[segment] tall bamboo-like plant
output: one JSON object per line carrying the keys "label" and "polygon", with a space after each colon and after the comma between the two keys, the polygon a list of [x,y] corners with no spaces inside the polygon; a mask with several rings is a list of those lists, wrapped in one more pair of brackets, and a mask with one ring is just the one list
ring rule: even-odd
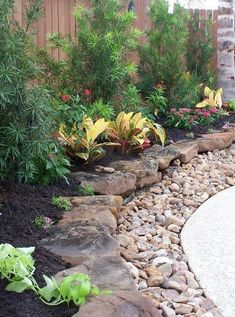
{"label": "tall bamboo-like plant", "polygon": [[196,74],[199,79],[203,82],[211,86],[216,83],[215,75],[214,66],[216,54],[216,42],[213,33],[213,21],[209,18],[200,18],[199,10],[196,10],[191,17],[189,37],[187,45],[187,58],[188,70],[192,73]]}
{"label": "tall bamboo-like plant", "polygon": [[164,0],[153,0],[150,5],[149,15],[152,22],[152,26],[151,30],[147,32],[147,44],[142,46],[140,49],[140,63],[139,72],[141,80],[141,87],[143,92],[147,93],[152,90],[155,85],[163,81],[167,89],[168,97],[172,98],[172,91],[175,84],[186,70],[186,55],[187,49],[188,27],[189,16],[186,10],[178,4],[175,4],[174,13],[169,15],[168,10],[168,3]]}
{"label": "tall bamboo-like plant", "polygon": [[55,79],[57,84],[57,87],[60,91],[69,87],[70,90],[79,91],[81,96],[86,100],[85,92],[89,89],[89,103],[102,98],[104,102],[109,102],[123,87],[123,85],[130,74],[136,71],[136,65],[128,58],[127,54],[131,51],[135,50],[140,32],[134,28],[133,24],[135,17],[134,13],[123,9],[122,1],[116,0],[93,0],[91,8],[89,8],[79,5],[75,7],[73,14],[76,20],[76,32],[74,40],[70,36],[64,37],[56,33],[51,34],[49,38],[51,45],[64,51],[67,56],[66,60],[57,63],[42,51],[39,56],[44,64]]}
{"label": "tall bamboo-like plant", "polygon": [[[32,39],[32,35],[29,30],[34,21],[42,15],[41,6],[42,0],[32,0],[28,2],[28,6],[24,18],[24,24],[22,27],[12,18],[14,13],[14,0],[0,0],[0,105],[0,179],[12,178],[27,182],[42,180],[47,172],[62,175],[66,171],[60,168],[65,162],[63,158],[59,153],[56,144],[50,139],[51,131],[50,119],[51,121],[47,91],[42,87],[35,85],[35,80],[39,71],[37,66],[31,56]],[[54,157],[48,157],[53,153]]]}

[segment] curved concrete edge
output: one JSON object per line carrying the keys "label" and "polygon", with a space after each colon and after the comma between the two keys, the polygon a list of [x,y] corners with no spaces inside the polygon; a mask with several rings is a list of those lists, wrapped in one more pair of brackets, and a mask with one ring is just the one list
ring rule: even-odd
{"label": "curved concrete edge", "polygon": [[235,186],[219,193],[202,204],[190,218],[185,225],[181,233],[181,241],[183,249],[189,261],[189,266],[194,273],[206,295],[215,303],[222,312],[224,317],[235,317]]}

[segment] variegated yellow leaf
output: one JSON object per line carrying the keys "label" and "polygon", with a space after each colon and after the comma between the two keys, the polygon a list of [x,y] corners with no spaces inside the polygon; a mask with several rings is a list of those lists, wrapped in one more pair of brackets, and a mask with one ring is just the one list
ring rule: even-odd
{"label": "variegated yellow leaf", "polygon": [[94,142],[98,136],[106,130],[109,124],[107,121],[106,123],[104,119],[100,119],[96,121],[92,127],[86,130],[87,140],[90,144],[90,142]]}
{"label": "variegated yellow leaf", "polygon": [[222,97],[221,93],[217,91],[217,92],[214,99],[216,106],[219,106],[217,107],[221,108],[223,103],[222,102]]}
{"label": "variegated yellow leaf", "polygon": [[201,102],[196,105],[196,108],[203,108],[211,104],[206,100],[205,100]]}
{"label": "variegated yellow leaf", "polygon": [[212,91],[209,87],[205,87],[204,92],[205,97],[207,97],[207,99]]}

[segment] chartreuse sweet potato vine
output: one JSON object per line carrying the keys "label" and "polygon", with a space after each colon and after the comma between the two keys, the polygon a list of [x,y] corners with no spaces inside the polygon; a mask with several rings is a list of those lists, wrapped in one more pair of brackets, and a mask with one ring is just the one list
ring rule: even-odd
{"label": "chartreuse sweet potato vine", "polygon": [[45,275],[42,275],[47,285],[42,288],[41,289],[33,276],[35,270],[34,261],[32,254],[35,249],[34,247],[24,248],[16,248],[9,244],[0,244],[0,278],[6,278],[9,282],[5,290],[20,293],[26,290],[33,290],[45,304],[53,306],[65,303],[73,302],[77,306],[84,304],[86,301],[87,296],[92,295],[107,294],[107,291],[100,291],[97,287],[93,287],[88,276],[84,274],[78,273],[66,277],[59,281],[54,278],[50,278]]}

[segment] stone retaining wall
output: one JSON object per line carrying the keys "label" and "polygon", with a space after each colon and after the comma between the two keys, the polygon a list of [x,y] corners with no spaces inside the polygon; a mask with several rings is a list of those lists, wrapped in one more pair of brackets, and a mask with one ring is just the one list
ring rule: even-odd
{"label": "stone retaining wall", "polygon": [[[59,256],[73,268],[58,273],[55,277],[59,279],[64,276],[78,272],[89,274],[93,283],[102,289],[108,289],[112,291],[112,295],[93,297],[89,299],[88,303],[81,307],[79,311],[74,317],[131,317],[135,316],[142,317],[163,317],[152,300],[138,292],[131,272],[125,264],[121,255],[123,247],[129,238],[123,235],[121,242],[114,237],[119,220],[119,212],[124,199],[120,195],[126,196],[138,188],[142,188],[161,181],[162,170],[167,169],[171,162],[178,158],[182,163],[186,163],[202,152],[228,148],[235,140],[235,127],[231,127],[228,132],[206,135],[190,142],[182,142],[165,147],[155,145],[141,154],[139,159],[131,161],[117,161],[110,164],[112,168],[99,167],[97,174],[77,173],[72,175],[82,182],[86,182],[92,185],[99,196],[81,197],[71,197],[72,210],[64,213],[63,217],[58,224],[51,229],[49,237],[42,240],[41,244],[55,254]],[[162,307],[164,316],[168,316],[166,312]]]}

